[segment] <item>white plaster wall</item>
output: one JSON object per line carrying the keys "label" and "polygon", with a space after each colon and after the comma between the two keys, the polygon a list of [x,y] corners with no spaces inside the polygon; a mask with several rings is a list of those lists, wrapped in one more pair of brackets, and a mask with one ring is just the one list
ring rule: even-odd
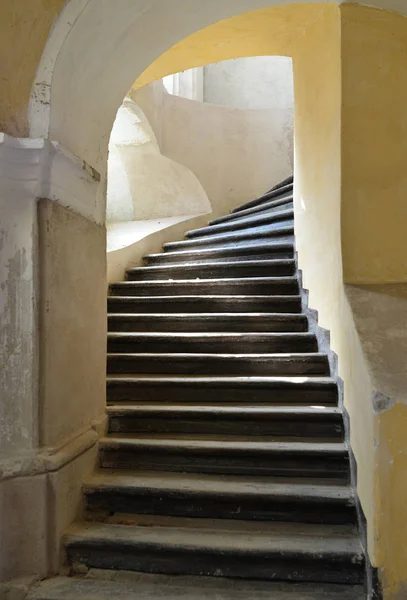
{"label": "white plaster wall", "polygon": [[173,160],[186,166],[196,175],[209,197],[214,215],[226,214],[235,206],[263,193],[293,172],[293,107],[270,110],[239,109],[199,102],[168,94],[161,82],[155,82],[138,91],[135,96],[154,130],[161,136],[160,148],[163,154]]}
{"label": "white plaster wall", "polygon": [[162,155],[153,131],[140,108],[130,98],[126,98],[117,115],[110,139],[108,167],[107,204],[107,222],[122,222],[180,215],[190,215],[210,212],[211,208],[206,194],[195,175],[184,166]]}
{"label": "white plaster wall", "polygon": [[223,61],[203,67],[204,95],[204,101],[210,103],[233,108],[244,109],[279,110],[293,110],[294,102],[292,59],[288,57],[272,56],[259,56]]}

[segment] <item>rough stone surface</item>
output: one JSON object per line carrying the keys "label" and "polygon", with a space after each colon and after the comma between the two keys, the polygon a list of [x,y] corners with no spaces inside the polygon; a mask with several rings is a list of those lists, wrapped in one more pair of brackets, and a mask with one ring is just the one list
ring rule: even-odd
{"label": "rough stone surface", "polygon": [[142,574],[127,574],[114,572],[109,574],[109,579],[105,580],[86,578],[88,579],[58,578],[42,583],[28,595],[27,600],[110,600],[115,597],[124,600],[236,600],[366,600],[362,586],[299,584],[252,582],[216,578],[172,577]]}

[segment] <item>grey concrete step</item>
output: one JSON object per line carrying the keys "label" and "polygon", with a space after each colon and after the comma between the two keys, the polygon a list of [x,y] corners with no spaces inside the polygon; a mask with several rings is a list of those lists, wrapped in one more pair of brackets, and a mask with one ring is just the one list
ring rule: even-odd
{"label": "grey concrete step", "polygon": [[88,510],[105,512],[106,514],[121,513],[132,513],[169,516],[264,521],[281,521],[307,523],[348,524],[356,524],[355,502],[350,486],[317,479],[306,480],[285,478],[253,477],[175,473],[169,472],[150,472],[126,471],[118,473],[102,470],[90,478],[83,487]]}
{"label": "grey concrete step", "polygon": [[293,276],[284,277],[255,277],[233,278],[193,279],[134,281],[121,282],[110,285],[110,295],[139,296],[162,295],[202,295],[233,294],[244,295],[252,293],[259,295],[268,294],[285,295],[299,295],[299,283],[297,278]]}
{"label": "grey concrete step", "polygon": [[64,537],[68,561],[75,572],[75,565],[85,565],[92,568],[142,571],[154,573],[204,575],[255,579],[323,582],[357,584],[363,582],[364,559],[355,528],[349,525],[290,524],[286,523],[258,523],[239,521],[169,518],[134,515],[133,519],[123,515],[126,524],[88,522],[70,527]]}
{"label": "grey concrete step", "polygon": [[206,236],[211,236],[219,233],[231,231],[240,231],[266,224],[271,225],[286,220],[294,219],[294,215],[293,206],[289,207],[284,207],[278,211],[268,211],[264,213],[248,216],[223,223],[213,224],[206,227],[188,231],[185,235],[187,239],[200,238]]}
{"label": "grey concrete step", "polygon": [[181,264],[175,264],[137,267],[126,270],[127,280],[133,281],[174,279],[179,280],[202,279],[200,280],[222,277],[232,278],[255,277],[260,277],[264,276],[268,277],[291,276],[295,274],[296,268],[294,259],[277,259],[271,260],[212,262],[203,262],[199,265]]}
{"label": "grey concrete step", "polygon": [[228,375],[236,374],[243,375],[267,375],[284,376],[291,375],[298,376],[329,375],[329,363],[326,355],[317,353],[293,354],[252,354],[188,353],[116,353],[107,354],[107,373],[112,374],[163,374]]}
{"label": "grey concrete step", "polygon": [[233,209],[233,213],[237,212],[260,205],[273,199],[281,197],[288,195],[292,195],[294,187],[293,184],[289,184],[278,189],[272,190],[266,193],[259,197],[245,203]]}
{"label": "grey concrete step", "polygon": [[187,296],[147,296],[143,297],[131,296],[108,296],[108,313],[186,313],[235,312],[239,313],[248,312],[289,313],[301,313],[301,296],[297,295],[290,296],[248,295],[191,295]]}
{"label": "grey concrete step", "polygon": [[347,448],[344,443],[336,441],[322,441],[305,438],[285,438],[281,436],[270,437],[201,435],[195,434],[112,434],[99,441],[101,468],[152,470],[198,473],[253,475],[259,475],[283,477],[325,477],[349,480],[349,460]]}
{"label": "grey concrete step", "polygon": [[237,261],[241,260],[245,261],[249,260],[294,259],[294,248],[293,243],[282,243],[278,241],[271,241],[263,240],[258,243],[249,242],[240,244],[230,244],[226,247],[212,248],[201,248],[197,250],[185,250],[170,252],[164,252],[157,254],[149,254],[143,259],[146,265],[170,264],[177,263],[198,264],[209,261],[219,261],[223,262],[229,260]]}
{"label": "grey concrete step", "polygon": [[264,240],[275,239],[279,238],[279,242],[286,241],[287,236],[294,236],[294,224],[292,219],[288,219],[274,224],[264,225],[250,228],[246,230],[227,232],[195,239],[167,243],[163,245],[164,251],[174,251],[196,249],[204,247],[216,247],[223,246],[228,243],[241,243],[250,241],[257,242]]}
{"label": "grey concrete step", "polygon": [[124,600],[215,600],[285,600],[367,600],[362,586],[355,585],[300,583],[288,583],[265,581],[240,580],[216,577],[212,578],[206,577],[156,575],[137,573],[116,572],[110,571],[108,579],[97,577],[98,570],[91,569],[89,577],[56,577],[38,583],[28,595],[27,600],[111,600],[117,598]]}
{"label": "grey concrete step", "polygon": [[317,352],[317,341],[314,334],[306,333],[235,333],[213,332],[209,333],[191,332],[156,332],[126,333],[114,332],[108,334],[107,347],[108,352],[142,353],[151,352],[165,352],[180,353],[184,352],[201,353],[234,353]]}
{"label": "grey concrete step", "polygon": [[220,402],[237,404],[251,402],[258,404],[278,404],[337,405],[338,397],[336,381],[328,377],[282,377],[260,376],[185,376],[181,377],[159,376],[131,376],[108,376],[107,381],[107,397],[109,403],[126,402],[140,402],[188,403],[192,402],[205,403],[213,403]]}
{"label": "grey concrete step", "polygon": [[308,321],[304,314],[272,313],[203,313],[199,314],[189,313],[168,313],[158,314],[154,313],[136,314],[119,313],[115,314],[108,314],[108,332],[167,332],[171,331],[178,332],[304,332],[308,329]]}
{"label": "grey concrete step", "polygon": [[297,437],[342,439],[344,434],[342,413],[339,408],[330,406],[277,406],[256,404],[225,404],[221,402],[214,404],[160,404],[154,403],[144,404],[116,404],[108,406],[109,426],[109,433],[161,433],[170,434],[177,433],[258,436],[286,436]]}
{"label": "grey concrete step", "polygon": [[280,199],[269,201],[257,206],[236,212],[217,218],[209,222],[209,225],[216,225],[222,223],[239,220],[241,219],[268,211],[278,211],[284,208],[293,208],[293,195],[287,195]]}

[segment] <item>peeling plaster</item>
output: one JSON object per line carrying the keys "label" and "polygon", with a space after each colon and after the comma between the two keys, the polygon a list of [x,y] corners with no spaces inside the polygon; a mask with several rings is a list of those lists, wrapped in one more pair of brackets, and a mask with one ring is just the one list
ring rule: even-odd
{"label": "peeling plaster", "polygon": [[372,401],[373,409],[375,414],[379,414],[388,410],[392,408],[395,403],[395,399],[382,392],[377,390],[372,390]]}

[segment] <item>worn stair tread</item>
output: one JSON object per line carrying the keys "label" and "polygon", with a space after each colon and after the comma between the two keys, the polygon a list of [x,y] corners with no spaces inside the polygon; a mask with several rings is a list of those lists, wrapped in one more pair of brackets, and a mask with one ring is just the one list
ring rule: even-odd
{"label": "worn stair tread", "polygon": [[127,373],[137,372],[156,373],[177,372],[190,374],[190,370],[195,370],[199,372],[220,373],[226,374],[236,371],[240,374],[245,371],[259,373],[265,371],[270,374],[285,375],[293,373],[311,376],[329,374],[329,364],[326,354],[309,352],[305,353],[224,353],[214,352],[210,353],[172,352],[108,352],[107,357],[107,366],[109,374],[118,372]]}
{"label": "worn stair tread", "polygon": [[260,205],[250,208],[242,210],[219,217],[210,221],[209,224],[210,226],[245,218],[254,215],[268,211],[279,210],[283,207],[288,204],[293,205],[294,198],[292,194],[286,196],[281,199],[267,201]]}
{"label": "worn stair tread", "polygon": [[230,256],[251,255],[251,254],[273,252],[280,250],[294,253],[294,246],[293,242],[281,242],[275,239],[274,241],[248,242],[245,244],[234,245],[222,248],[203,248],[196,250],[192,249],[188,250],[170,251],[145,255],[145,260],[156,259],[168,261],[173,260],[181,262],[189,258],[191,260],[201,260],[206,261],[209,257],[213,258]]}
{"label": "worn stair tread", "polygon": [[[314,556],[319,558],[328,557],[348,558],[353,562],[363,564],[362,548],[355,527],[346,525],[331,525],[297,524],[292,527],[287,523],[229,521],[225,519],[219,520],[209,520],[205,527],[204,519],[184,519],[168,517],[162,521],[156,516],[146,519],[136,515],[132,525],[90,522],[72,525],[65,534],[65,545],[70,546],[119,546],[123,548],[141,544],[147,548],[151,545],[158,545],[162,550],[182,547],[191,551],[208,551],[212,554],[231,553],[235,555],[266,553],[272,557],[280,556],[298,558]],[[129,521],[126,514],[125,519]]]}
{"label": "worn stair tread", "polygon": [[[304,332],[291,333],[287,332],[266,333],[246,332],[109,332],[107,337],[108,345],[108,352],[133,352],[138,353],[143,352],[200,353],[211,353],[224,352],[240,354],[271,353],[288,353],[287,347],[293,352],[308,353],[317,352],[317,340],[315,334]],[[145,350],[145,347],[154,349]]]}
{"label": "worn stair tread", "polygon": [[[166,311],[171,312],[174,308],[176,312],[184,312],[178,307],[186,307],[189,309],[196,309],[196,312],[204,312],[213,307],[214,311],[220,309],[227,310],[230,306],[230,310],[239,312],[243,307],[247,307],[247,312],[252,312],[257,310],[261,307],[268,309],[267,312],[271,312],[280,306],[283,312],[300,314],[301,310],[301,295],[232,295],[210,294],[206,295],[198,294],[194,295],[160,296],[108,296],[108,312],[113,313],[118,310],[122,311],[125,307],[134,308],[134,312],[143,312],[147,307],[150,312],[161,312],[156,307],[157,305]],[[115,309],[111,307],[115,305]]]}
{"label": "worn stair tread", "polygon": [[164,376],[139,375],[135,376],[116,375],[107,377],[108,383],[120,382],[127,381],[131,383],[139,381],[143,383],[150,382],[155,383],[159,382],[163,385],[190,383],[203,385],[216,383],[220,386],[227,386],[231,384],[239,384],[250,385],[254,387],[258,387],[266,385],[270,387],[276,386],[295,387],[306,387],[310,386],[314,388],[319,387],[319,388],[336,387],[336,381],[330,377],[283,376],[284,377],[268,376],[195,376],[191,375],[187,376],[172,376],[168,375]]}
{"label": "worn stair tread", "polygon": [[57,577],[42,581],[29,592],[26,600],[110,600],[117,598],[124,600],[198,600],[257,600],[367,600],[362,586],[357,585],[313,583],[288,583],[235,580],[217,577],[171,576],[134,573],[112,572],[108,579],[97,578],[97,569],[93,578]]}
{"label": "worn stair tread", "polygon": [[116,433],[100,439],[100,448],[135,450],[148,448],[152,450],[175,450],[192,452],[219,452],[234,453],[275,454],[299,455],[303,454],[312,455],[327,454],[334,456],[347,457],[348,453],[346,444],[335,440],[323,441],[314,438],[298,441],[298,438],[280,438],[269,436],[258,436],[254,439],[246,436],[227,436],[212,434],[150,434]]}
{"label": "worn stair tread", "polygon": [[214,415],[219,418],[231,416],[239,420],[254,419],[264,420],[266,418],[275,418],[279,416],[287,416],[293,418],[301,418],[305,419],[308,417],[317,418],[323,420],[342,418],[342,412],[339,407],[311,406],[295,406],[277,405],[269,406],[239,403],[238,405],[206,404],[194,403],[192,399],[187,405],[183,404],[172,404],[164,405],[159,403],[137,404],[137,401],[123,405],[119,403],[113,403],[108,406],[107,411],[109,415],[148,415],[157,413],[165,417],[172,417],[176,419],[183,415],[198,416],[202,418]]}
{"label": "worn stair tread", "polygon": [[108,313],[108,323],[111,327],[114,323],[126,325],[131,333],[131,323],[138,323],[144,325],[145,321],[146,332],[153,325],[170,324],[175,327],[181,327],[185,328],[189,327],[193,324],[200,327],[218,326],[219,331],[221,327],[232,326],[241,326],[243,330],[250,331],[251,326],[256,332],[260,325],[269,327],[276,326],[299,327],[302,329],[306,329],[308,321],[306,316],[298,313],[284,313],[252,312],[242,313],[214,312],[212,313]]}
{"label": "worn stair tread", "polygon": [[144,352],[140,353],[122,352],[107,353],[108,358],[143,358],[147,359],[158,358],[190,359],[193,361],[198,361],[202,359],[212,359],[215,357],[221,360],[225,359],[238,361],[241,359],[260,360],[271,360],[296,359],[300,360],[319,359],[326,359],[327,355],[323,353],[312,352],[304,353],[303,352],[259,353],[211,352],[202,352],[198,353],[184,352],[177,353],[169,352]]}
{"label": "worn stair tread", "polygon": [[294,341],[303,339],[310,340],[316,340],[315,334],[307,332],[295,332],[291,333],[287,332],[264,332],[259,333],[255,332],[147,332],[108,332],[108,339],[126,339],[138,341],[153,339],[172,340],[183,340],[185,339],[197,342],[210,341],[234,341],[238,342],[249,341],[264,341],[277,339],[290,339]]}
{"label": "worn stair tread", "polygon": [[232,210],[232,213],[237,213],[248,208],[252,208],[272,199],[288,195],[293,195],[294,184],[292,183],[274,190],[271,190],[254,199],[244,203],[245,204],[240,205]]}
{"label": "worn stair tread", "polygon": [[237,241],[238,242],[256,239],[261,239],[273,237],[284,236],[294,234],[294,223],[292,219],[286,221],[282,221],[274,225],[266,225],[255,227],[245,230],[221,233],[212,236],[167,243],[163,246],[165,251],[175,249],[190,248]]}
{"label": "worn stair tread", "polygon": [[241,261],[213,262],[209,261],[200,263],[199,265],[192,263],[172,263],[167,265],[151,266],[144,266],[127,269],[126,273],[130,274],[143,273],[149,273],[170,272],[174,270],[182,270],[188,272],[189,270],[206,269],[238,268],[253,267],[271,267],[280,266],[295,267],[295,263],[294,259],[265,259],[263,260]]}
{"label": "worn stair tread", "polygon": [[191,295],[169,296],[144,296],[139,298],[132,296],[108,296],[108,300],[112,300],[125,303],[126,302],[143,303],[147,304],[151,302],[156,303],[164,301],[180,303],[185,301],[198,302],[202,300],[225,301],[235,302],[244,301],[265,301],[276,302],[280,301],[285,303],[291,301],[295,302],[302,300],[300,295],[261,295],[240,295],[210,294],[206,295],[200,294],[193,294]]}
{"label": "worn stair tread", "polygon": [[354,495],[349,485],[322,480],[316,478],[304,481],[297,478],[277,478],[257,476],[222,475],[202,474],[189,474],[173,472],[141,472],[124,470],[119,472],[100,471],[92,475],[84,484],[83,489],[86,494],[102,493],[108,491],[131,495],[145,491],[158,491],[174,494],[178,493],[227,496],[238,499],[238,496],[263,497],[286,499],[306,499],[318,502],[344,503],[354,507]]}
{"label": "worn stair tread", "polygon": [[272,277],[249,277],[240,279],[239,277],[225,277],[201,279],[196,278],[192,279],[172,279],[136,281],[124,281],[113,284],[113,287],[122,286],[131,288],[152,286],[161,284],[166,285],[170,285],[179,284],[183,285],[188,284],[197,284],[224,283],[236,285],[244,285],[251,282],[256,283],[298,283],[298,276]]}
{"label": "worn stair tread", "polygon": [[221,232],[246,230],[248,228],[255,227],[262,224],[269,224],[278,222],[278,221],[290,219],[294,217],[294,212],[293,208],[287,208],[279,211],[237,219],[226,223],[213,224],[208,226],[192,230],[186,232],[185,237],[189,239],[198,238],[209,235],[214,235]]}

